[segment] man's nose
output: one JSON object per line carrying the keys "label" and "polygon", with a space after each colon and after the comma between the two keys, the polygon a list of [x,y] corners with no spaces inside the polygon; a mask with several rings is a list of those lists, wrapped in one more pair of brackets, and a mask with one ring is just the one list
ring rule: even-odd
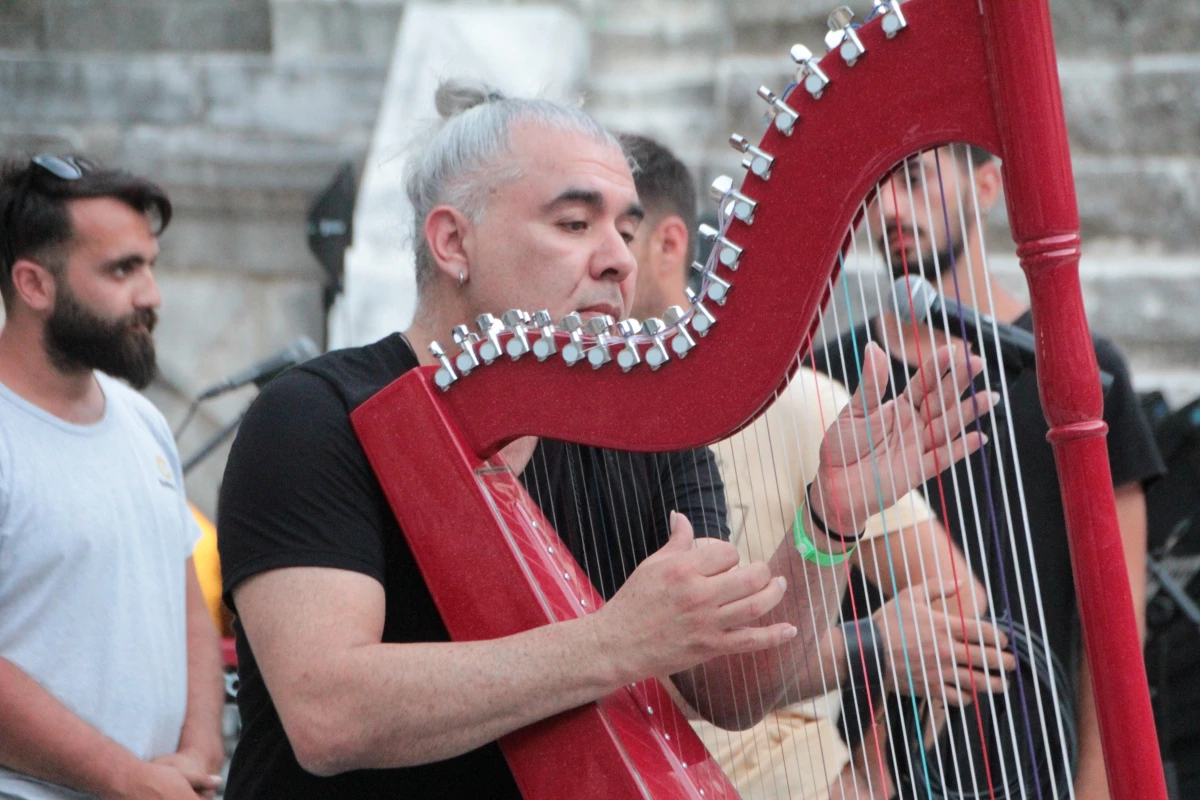
{"label": "man's nose", "polygon": [[140,309],[145,308],[157,309],[161,306],[162,296],[152,271],[148,268],[144,268],[133,298],[135,306]]}
{"label": "man's nose", "polygon": [[620,283],[635,273],[637,266],[636,260],[629,246],[621,232],[614,229],[611,234],[606,236],[594,256],[592,263],[593,278],[597,280],[609,280]]}

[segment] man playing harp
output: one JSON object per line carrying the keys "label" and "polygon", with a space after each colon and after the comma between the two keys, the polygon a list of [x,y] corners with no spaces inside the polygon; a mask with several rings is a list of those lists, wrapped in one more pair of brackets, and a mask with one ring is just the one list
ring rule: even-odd
{"label": "man playing harp", "polygon": [[[431,362],[427,345],[459,323],[510,308],[547,308],[556,320],[570,312],[622,318],[629,310],[636,266],[628,246],[643,213],[620,145],[585,113],[547,102],[514,99],[453,84],[440,87],[436,104],[447,120],[410,163],[408,184],[417,243],[418,310],[412,327],[369,346],[333,353],[290,372],[265,389],[249,412],[229,460],[220,503],[221,556],[227,600],[237,615],[243,736],[232,765],[226,797],[287,796],[517,797],[517,789],[495,743],[500,736],[648,677],[670,675],[689,702],[720,725],[744,728],[776,705],[815,693],[802,674],[784,674],[780,652],[802,664],[829,622],[785,582],[824,576],[832,605],[843,588],[834,570],[821,566],[846,548],[820,531],[844,516],[864,518],[895,497],[864,501],[861,480],[904,474],[904,461],[885,459],[871,471],[867,432],[923,441],[907,457],[945,463],[974,451],[983,439],[953,423],[925,429],[907,409],[927,399],[915,391],[900,403],[878,404],[887,377],[879,351],[867,354],[867,379],[855,401],[834,423],[811,494],[820,500],[798,517],[810,549],[806,561],[788,539],[767,562],[739,567],[736,549],[724,541],[696,548],[686,509],[702,533],[723,534],[716,472],[706,468],[707,450],[661,457],[614,453],[521,439],[501,451],[609,602],[594,614],[490,641],[451,642],[347,417],[351,411],[406,371]],[[925,366],[946,378],[942,390],[957,397],[981,364],[964,351],[945,348]],[[763,690],[750,702],[738,689],[752,670]]]}

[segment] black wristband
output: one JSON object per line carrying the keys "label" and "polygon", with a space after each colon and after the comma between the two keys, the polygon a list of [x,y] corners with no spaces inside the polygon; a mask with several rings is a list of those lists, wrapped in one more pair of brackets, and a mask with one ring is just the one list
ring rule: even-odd
{"label": "black wristband", "polygon": [[817,513],[811,499],[811,489],[814,484],[810,483],[806,488],[805,493],[810,517],[815,527],[827,537],[844,545],[855,545],[862,539],[865,533],[865,529],[855,534],[847,535],[832,531],[827,527],[824,521]]}
{"label": "black wristband", "polygon": [[886,698],[883,688],[883,677],[888,667],[885,653],[881,651],[883,640],[873,618],[869,617],[841,625],[848,668],[848,680],[842,688],[842,709],[839,721],[839,729],[843,739],[852,750],[861,743],[874,724],[875,717],[881,710]]}

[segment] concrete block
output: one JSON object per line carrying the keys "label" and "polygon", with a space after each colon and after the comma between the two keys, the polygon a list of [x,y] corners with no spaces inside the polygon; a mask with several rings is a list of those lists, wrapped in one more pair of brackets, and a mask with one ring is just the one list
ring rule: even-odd
{"label": "concrete block", "polygon": [[97,0],[43,0],[46,4],[46,36],[48,49],[66,52],[110,52],[114,53],[180,51],[186,52],[225,51],[270,52],[269,8],[266,0]]}
{"label": "concrete block", "polygon": [[1195,223],[1200,217],[1200,158],[1154,158],[1081,156],[1073,159],[1082,228],[1085,238],[1127,238],[1140,242],[1155,240],[1163,247],[1174,251],[1200,249],[1200,230]]}
{"label": "concrete block", "polygon": [[1089,53],[1108,58],[1137,53],[1166,53],[1195,51],[1200,44],[1200,4],[1175,0],[1050,0],[1057,50],[1064,54]]}
{"label": "concrete block", "polygon": [[0,4],[0,48],[20,50],[40,50],[46,48],[45,11],[46,0],[11,0]]}
{"label": "concrete block", "polygon": [[241,57],[214,58],[205,61],[205,119],[211,126],[245,128],[263,132],[278,132],[308,137],[339,135],[343,132],[370,129],[375,121],[387,71],[380,66],[358,61],[343,63],[276,63],[269,59]]}
{"label": "concrete block", "polygon": [[0,56],[0,106],[4,107],[6,120],[32,120],[41,123],[62,123],[72,125],[93,125],[99,123],[132,124],[144,122],[182,124],[199,120],[205,104],[204,88],[194,67],[179,57],[157,55],[116,57],[14,52],[2,52]]}
{"label": "concrete block", "polygon": [[1145,155],[1200,154],[1200,54],[1138,55],[1126,61],[1095,58],[1065,58],[1060,60],[1060,74],[1066,118],[1075,152]]}
{"label": "concrete block", "polygon": [[331,57],[349,56],[386,66],[391,56],[404,5],[403,0],[355,0],[336,2],[325,0],[271,0],[271,35],[274,58],[283,61],[300,61]]}

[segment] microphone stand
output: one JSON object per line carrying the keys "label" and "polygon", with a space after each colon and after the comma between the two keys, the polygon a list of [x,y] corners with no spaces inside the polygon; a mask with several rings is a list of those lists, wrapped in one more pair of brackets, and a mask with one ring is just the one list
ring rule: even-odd
{"label": "microphone stand", "polygon": [[246,415],[244,410],[234,421],[228,424],[207,441],[202,447],[182,464],[182,471],[185,476],[196,466],[206,458],[237,431]]}

